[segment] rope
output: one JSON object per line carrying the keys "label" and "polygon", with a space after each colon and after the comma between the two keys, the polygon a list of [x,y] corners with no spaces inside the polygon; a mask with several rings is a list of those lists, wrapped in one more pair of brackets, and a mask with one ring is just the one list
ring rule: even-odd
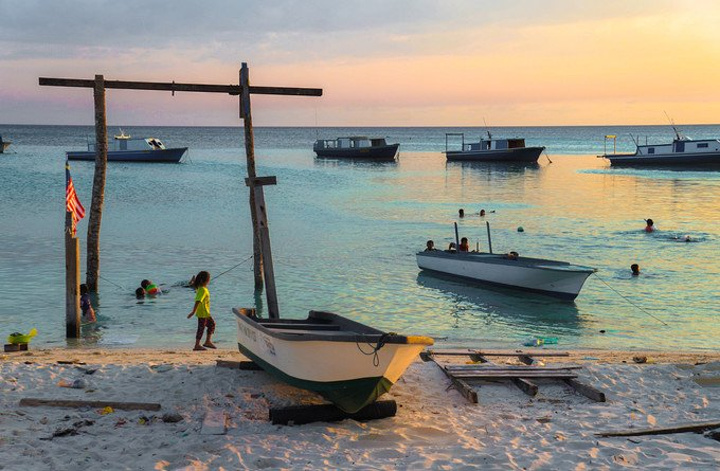
{"label": "rope", "polygon": [[365,343],[373,350],[369,352],[364,351],[361,347],[359,342],[356,339],[356,345],[359,351],[364,355],[369,356],[373,355],[373,366],[378,367],[379,365],[379,357],[377,352],[384,347],[387,339],[391,336],[397,335],[391,332],[389,333],[383,333],[379,338],[375,346],[368,342]]}
{"label": "rope", "polygon": [[667,327],[669,325],[654,315],[633,302],[628,298],[615,289],[611,286],[596,273],[595,272],[595,276],[609,288],[626,301],[638,309],[656,320]]}
{"label": "rope", "polygon": [[128,291],[127,289],[122,286],[107,279],[102,276],[99,276],[99,278],[119,288],[124,291]]}
{"label": "rope", "polygon": [[544,148],[543,151],[543,152],[548,160],[551,165],[553,162],[550,158],[548,154]]}
{"label": "rope", "polygon": [[213,278],[215,280],[221,276],[233,270],[238,267],[252,258],[253,258],[254,254],[244,259],[236,265],[227,270],[224,271],[218,275]]}

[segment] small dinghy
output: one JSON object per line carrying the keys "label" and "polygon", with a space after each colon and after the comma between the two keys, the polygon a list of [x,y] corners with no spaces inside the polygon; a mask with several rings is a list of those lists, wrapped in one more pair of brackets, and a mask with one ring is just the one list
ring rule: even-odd
{"label": "small dinghy", "polygon": [[313,311],[303,320],[280,318],[275,289],[274,275],[263,185],[275,184],[275,177],[256,177],[245,180],[253,193],[260,234],[269,318],[258,318],[254,309],[233,308],[237,321],[237,338],[239,351],[269,373],[289,384],[318,393],[347,413],[354,413],[371,403],[390,389],[424,348],[433,344],[433,339],[421,336],[407,336],[382,331],[333,313]]}

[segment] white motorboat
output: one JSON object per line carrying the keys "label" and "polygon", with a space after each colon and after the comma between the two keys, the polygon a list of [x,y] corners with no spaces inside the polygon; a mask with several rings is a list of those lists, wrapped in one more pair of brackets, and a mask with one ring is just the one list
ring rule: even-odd
{"label": "white motorboat", "polygon": [[417,263],[420,269],[452,276],[475,282],[523,290],[572,301],[577,297],[585,281],[597,269],[571,264],[567,262],[511,255],[476,252],[456,252],[433,250],[416,253]]}
{"label": "white motorboat", "polygon": [[[446,148],[445,153],[448,161],[493,162],[517,162],[532,163],[536,162],[545,148],[541,146],[531,147],[526,147],[524,138],[493,138],[491,133],[487,131],[488,139],[481,138],[479,142],[471,143],[465,143],[464,133],[446,133]],[[448,146],[448,137],[461,137],[461,145],[459,150],[450,150]]]}
{"label": "white motorboat", "polygon": [[[108,143],[107,161],[112,162],[112,161],[123,162],[164,163],[176,163],[180,162],[183,156],[188,151],[188,147],[172,148],[166,148],[162,141],[156,138],[151,137],[147,138],[133,138],[121,129],[120,135],[115,135],[113,140]],[[95,143],[88,142],[87,147],[88,151],[70,151],[66,152],[67,160],[84,160],[94,161],[96,157]]]}

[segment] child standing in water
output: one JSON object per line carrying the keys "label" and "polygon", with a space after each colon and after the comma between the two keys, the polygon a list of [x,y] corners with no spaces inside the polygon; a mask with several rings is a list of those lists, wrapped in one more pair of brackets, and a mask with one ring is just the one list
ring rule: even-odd
{"label": "child standing in water", "polygon": [[[210,274],[206,271],[200,271],[194,278],[192,286],[196,291],[195,302],[192,311],[187,317],[188,319],[195,315],[198,317],[198,324],[194,349],[196,351],[201,351],[210,348],[214,349],[217,347],[210,341],[215,329],[215,322],[211,316],[210,311],[210,294],[207,288],[210,281]],[[207,331],[205,343],[201,346],[200,342],[205,328]]]}

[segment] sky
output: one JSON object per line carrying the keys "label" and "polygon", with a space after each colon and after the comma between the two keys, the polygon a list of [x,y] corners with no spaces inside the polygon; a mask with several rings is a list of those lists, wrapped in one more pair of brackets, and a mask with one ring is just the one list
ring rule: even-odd
{"label": "sky", "polygon": [[[225,84],[237,84],[240,64],[247,61],[252,85],[323,88],[322,98],[252,96],[253,124],[261,126],[482,126],[484,120],[491,126],[653,124],[667,124],[666,112],[679,124],[720,124],[720,1],[714,0],[361,0],[221,0],[115,0],[0,0],[0,124],[94,124],[92,89],[39,87],[38,77],[92,78],[101,73],[106,79]],[[107,90],[108,124],[151,125],[233,126],[239,124],[237,96],[190,93]]]}

